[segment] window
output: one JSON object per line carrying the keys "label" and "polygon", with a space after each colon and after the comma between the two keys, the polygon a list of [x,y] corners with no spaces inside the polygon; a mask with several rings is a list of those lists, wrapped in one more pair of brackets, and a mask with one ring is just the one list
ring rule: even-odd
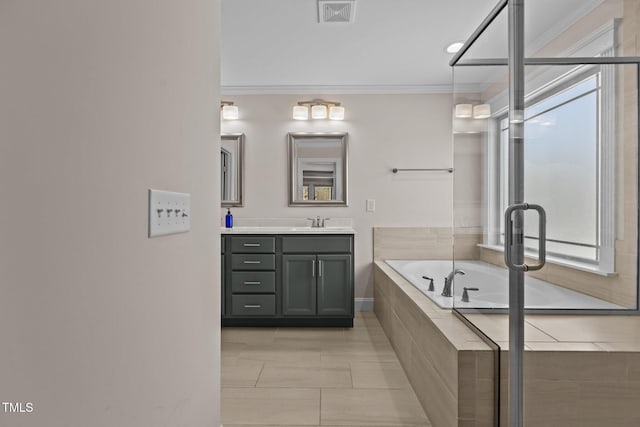
{"label": "window", "polygon": [[[593,70],[589,73],[568,79],[528,101],[525,113],[525,198],[527,202],[543,205],[547,213],[547,252],[551,257],[594,264],[599,264],[602,259],[610,260],[613,249],[602,245],[603,235],[613,229],[612,225],[604,222],[613,221],[613,216],[603,215],[603,188],[610,188],[602,183],[603,167],[611,167],[602,164],[603,139],[608,137],[602,133],[602,71]],[[504,244],[504,219],[502,214],[508,206],[508,120],[506,115],[498,119],[499,125],[496,148],[500,169],[496,181],[498,188],[494,194],[499,198],[495,212],[499,217],[492,222],[500,227],[494,244]],[[526,212],[525,217],[525,247],[527,251],[538,252],[538,227],[537,214]]]}

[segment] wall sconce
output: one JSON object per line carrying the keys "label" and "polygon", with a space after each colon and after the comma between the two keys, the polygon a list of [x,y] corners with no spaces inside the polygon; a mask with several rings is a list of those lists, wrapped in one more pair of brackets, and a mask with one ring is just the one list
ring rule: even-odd
{"label": "wall sconce", "polygon": [[341,107],[339,102],[327,101],[320,99],[315,99],[311,101],[300,101],[297,105],[293,107],[293,119],[298,120],[309,120],[309,108],[311,111],[311,118],[315,120],[323,119],[338,120],[344,120],[344,115],[345,111],[344,107]]}
{"label": "wall sconce", "polygon": [[491,115],[491,108],[489,104],[481,104],[477,105],[467,104],[457,104],[455,107],[455,118],[466,118],[483,119],[488,119]]}
{"label": "wall sconce", "polygon": [[239,110],[238,106],[235,106],[233,102],[225,101],[221,101],[221,105],[222,117],[225,120],[235,120],[239,119]]}

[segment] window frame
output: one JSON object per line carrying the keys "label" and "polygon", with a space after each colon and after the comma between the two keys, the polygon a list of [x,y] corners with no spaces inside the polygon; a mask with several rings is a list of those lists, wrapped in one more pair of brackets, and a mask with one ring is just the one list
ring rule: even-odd
{"label": "window frame", "polygon": [[[615,273],[615,190],[615,174],[610,172],[615,169],[616,148],[615,121],[615,70],[607,66],[581,66],[573,69],[527,95],[526,100],[527,108],[534,106],[596,76],[597,80],[596,88],[582,93],[568,100],[561,101],[550,108],[538,113],[527,120],[554,109],[559,108],[595,92],[597,101],[596,182],[596,234],[596,259],[589,259],[558,252],[548,252],[548,261],[607,275]],[[503,213],[507,205],[507,190],[503,191],[503,183],[508,180],[508,172],[503,149],[502,134],[503,130],[502,121],[507,118],[507,109],[503,109],[490,119],[488,130],[488,147],[486,163],[487,221],[483,245],[493,249],[504,249],[504,226]],[[536,250],[527,248],[524,255],[536,257]],[[575,244],[579,246],[579,242],[569,242],[559,241],[559,243]]]}

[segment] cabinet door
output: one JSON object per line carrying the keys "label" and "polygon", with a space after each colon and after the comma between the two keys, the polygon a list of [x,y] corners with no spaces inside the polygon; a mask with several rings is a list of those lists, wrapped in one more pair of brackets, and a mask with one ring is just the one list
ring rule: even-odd
{"label": "cabinet door", "polygon": [[224,317],[226,313],[226,304],[225,300],[226,296],[225,288],[226,284],[225,275],[225,254],[221,255],[221,280],[220,284],[221,292],[221,313],[222,317]]}
{"label": "cabinet door", "polygon": [[282,259],[283,271],[282,295],[283,315],[288,316],[303,316],[316,314],[316,255],[283,255]]}
{"label": "cabinet door", "polygon": [[352,255],[318,255],[318,315],[352,315],[353,297]]}

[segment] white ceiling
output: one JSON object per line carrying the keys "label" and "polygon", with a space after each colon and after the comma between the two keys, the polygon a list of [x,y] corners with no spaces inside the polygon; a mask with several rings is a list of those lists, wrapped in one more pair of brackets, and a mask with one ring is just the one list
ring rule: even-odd
{"label": "white ceiling", "polygon": [[[223,92],[228,93],[285,93],[340,92],[345,93],[372,92],[427,92],[450,91],[452,69],[447,65],[451,56],[443,50],[450,42],[466,39],[496,4],[498,0],[356,0],[355,22],[351,24],[317,24],[317,0],[222,0],[222,16],[221,59]],[[532,43],[559,33],[560,28],[576,20],[604,0],[529,0],[527,6],[528,38]],[[484,38],[487,45],[502,52],[506,47],[506,19],[500,19]]]}

